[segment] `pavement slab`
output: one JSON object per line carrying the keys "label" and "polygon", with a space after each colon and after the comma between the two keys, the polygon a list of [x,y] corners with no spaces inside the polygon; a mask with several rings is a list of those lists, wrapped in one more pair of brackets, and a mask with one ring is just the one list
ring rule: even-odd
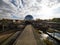
{"label": "pavement slab", "polygon": [[33,33],[33,30],[31,25],[27,25],[24,30],[18,38],[15,43],[15,45],[37,45],[37,43]]}

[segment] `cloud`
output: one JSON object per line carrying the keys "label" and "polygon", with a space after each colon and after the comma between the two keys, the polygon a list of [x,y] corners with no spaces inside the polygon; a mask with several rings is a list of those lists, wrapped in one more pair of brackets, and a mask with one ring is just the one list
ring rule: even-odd
{"label": "cloud", "polygon": [[[24,0],[25,5],[24,10],[25,11],[24,14],[26,15],[30,14],[34,16],[36,18],[48,19],[51,18],[55,17],[54,14],[54,9],[58,8],[60,5],[58,2],[58,0],[40,0],[39,2],[36,0],[31,1],[27,0],[27,1]],[[30,4],[30,2],[31,2],[31,3]],[[55,11],[56,11],[56,10],[55,9]],[[39,16],[38,17],[38,15],[39,15]]]}
{"label": "cloud", "polygon": [[11,15],[12,13],[15,14],[17,13],[17,8],[11,3],[7,0],[0,0],[0,18],[8,18],[8,19],[13,17]]}
{"label": "cloud", "polygon": [[55,9],[54,10],[55,15],[56,14],[60,14],[60,7],[59,7]]}
{"label": "cloud", "polygon": [[[0,16],[2,17],[7,16],[5,17],[9,17],[15,19],[15,18],[18,19],[24,19],[25,16],[29,14],[33,16],[35,18],[47,19],[57,17],[58,17],[60,13],[59,9],[60,11],[60,0],[1,0],[0,3]],[[2,16],[2,15],[3,15],[4,16]],[[56,16],[55,17],[55,15],[56,15]]]}

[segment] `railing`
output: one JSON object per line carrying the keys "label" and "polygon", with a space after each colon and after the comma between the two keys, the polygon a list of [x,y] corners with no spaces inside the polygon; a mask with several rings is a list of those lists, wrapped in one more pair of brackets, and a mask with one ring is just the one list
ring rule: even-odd
{"label": "railing", "polygon": [[60,39],[55,36],[54,36],[48,32],[47,33],[48,35],[55,40],[60,44]]}

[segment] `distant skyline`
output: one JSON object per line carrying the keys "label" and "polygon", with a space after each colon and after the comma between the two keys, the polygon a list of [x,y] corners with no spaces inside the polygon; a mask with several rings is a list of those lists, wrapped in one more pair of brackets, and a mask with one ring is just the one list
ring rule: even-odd
{"label": "distant skyline", "polygon": [[60,0],[0,0],[0,18],[14,19],[24,19],[26,15],[31,15],[35,18],[34,19],[40,18],[41,19],[49,19],[56,18],[60,18]]}

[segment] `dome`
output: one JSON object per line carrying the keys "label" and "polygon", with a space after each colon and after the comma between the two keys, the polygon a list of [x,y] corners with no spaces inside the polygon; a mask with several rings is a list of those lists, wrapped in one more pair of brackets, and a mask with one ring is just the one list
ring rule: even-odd
{"label": "dome", "polygon": [[25,15],[25,20],[33,20],[33,16],[31,15],[27,15],[26,17]]}

